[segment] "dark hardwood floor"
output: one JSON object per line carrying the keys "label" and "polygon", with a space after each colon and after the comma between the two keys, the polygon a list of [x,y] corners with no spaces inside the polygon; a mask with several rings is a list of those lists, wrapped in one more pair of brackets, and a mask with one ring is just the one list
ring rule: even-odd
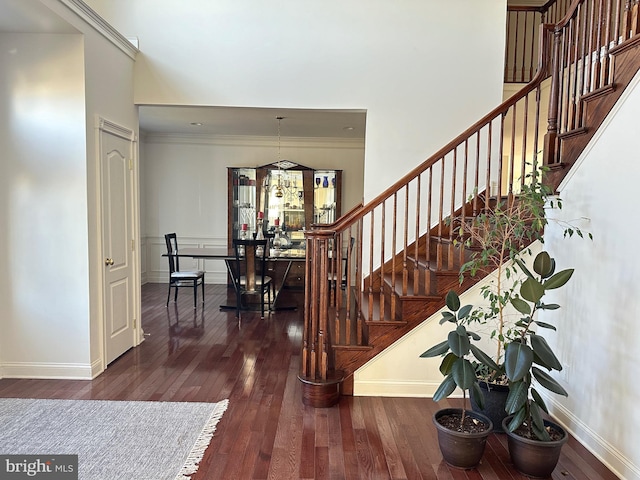
{"label": "dark hardwood floor", "polygon": [[[101,375],[92,381],[0,379],[0,397],[12,397],[213,402],[228,398],[230,402],[194,480],[277,479],[433,479],[468,480],[525,479],[510,464],[504,433],[490,436],[481,466],[475,470],[463,471],[450,468],[442,461],[430,415],[440,407],[458,404],[455,400],[435,404],[431,399],[362,397],[343,397],[337,406],[325,410],[302,406],[300,384],[297,378],[302,330],[302,311],[283,311],[261,320],[259,314],[246,313],[239,324],[234,311],[220,312],[218,306],[226,301],[226,287],[206,285],[207,305],[194,313],[190,291],[180,292],[178,304],[165,309],[166,285],[148,284],[142,288],[142,324],[147,337],[143,344],[120,357]],[[612,480],[617,478],[572,438],[565,446],[553,479],[594,480]]]}

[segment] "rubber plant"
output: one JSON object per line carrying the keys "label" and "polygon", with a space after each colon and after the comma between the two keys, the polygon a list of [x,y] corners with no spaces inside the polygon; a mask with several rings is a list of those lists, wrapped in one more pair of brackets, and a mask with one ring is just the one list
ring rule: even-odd
{"label": "rubber plant", "polygon": [[547,371],[562,371],[561,363],[543,336],[539,335],[534,329],[546,329],[557,330],[554,326],[536,319],[537,312],[541,310],[558,310],[560,306],[554,303],[544,303],[543,298],[548,291],[562,287],[568,282],[574,273],[574,269],[566,269],[555,273],[556,262],[546,251],[542,251],[534,259],[532,273],[520,259],[514,259],[527,277],[521,285],[518,296],[511,298],[510,303],[522,316],[516,324],[516,335],[505,347],[505,372],[509,381],[509,393],[506,406],[507,413],[513,416],[506,429],[512,432],[524,425],[529,429],[529,434],[542,441],[552,440],[545,428],[542,413],[548,410],[539,392],[533,385],[534,378],[540,386],[556,394],[567,396],[567,392]]}
{"label": "rubber plant", "polygon": [[463,392],[463,405],[461,419],[461,427],[464,423],[467,407],[467,392],[473,390],[474,394],[478,399],[479,404],[483,406],[483,395],[478,385],[478,380],[474,366],[468,358],[472,355],[479,362],[494,370],[498,368],[495,362],[472,342],[480,340],[480,335],[468,330],[464,324],[473,307],[472,305],[461,306],[459,297],[455,291],[450,290],[446,297],[446,304],[448,311],[442,312],[441,325],[448,322],[454,324],[455,328],[449,332],[446,340],[430,348],[419,356],[423,358],[443,356],[439,369],[445,377],[433,395],[433,400],[437,402],[451,395],[458,386]]}

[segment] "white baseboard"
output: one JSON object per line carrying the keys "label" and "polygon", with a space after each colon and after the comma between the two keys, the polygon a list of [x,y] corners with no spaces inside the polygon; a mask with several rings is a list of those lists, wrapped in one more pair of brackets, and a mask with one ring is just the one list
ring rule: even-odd
{"label": "white baseboard", "polygon": [[[364,381],[354,378],[354,396],[400,397],[431,398],[439,386],[439,383],[429,382],[386,381]],[[462,393],[451,395],[451,398],[462,398]]]}
{"label": "white baseboard", "polygon": [[544,400],[548,407],[551,415],[575,438],[597,458],[622,480],[640,480],[640,466],[636,465],[615,447],[608,442],[554,398],[550,396],[546,395]]}
{"label": "white baseboard", "polygon": [[103,364],[102,359],[97,359],[91,363],[91,379],[94,379],[102,373],[104,372],[105,368]]}
{"label": "white baseboard", "polygon": [[79,380],[90,380],[93,378],[92,365],[86,364],[67,364],[45,363],[3,363],[0,367],[3,378],[40,379]]}

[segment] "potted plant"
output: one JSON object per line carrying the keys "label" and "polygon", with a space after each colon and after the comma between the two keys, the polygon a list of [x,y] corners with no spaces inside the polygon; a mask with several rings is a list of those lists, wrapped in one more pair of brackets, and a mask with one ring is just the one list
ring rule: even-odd
{"label": "potted plant", "polygon": [[433,421],[437,430],[440,449],[446,463],[458,468],[469,469],[477,466],[483,455],[487,438],[493,427],[491,420],[482,414],[467,409],[467,391],[474,390],[482,405],[482,394],[479,389],[474,367],[468,357],[472,354],[475,359],[491,368],[498,368],[487,354],[472,343],[481,339],[476,333],[467,330],[463,323],[472,308],[471,304],[461,307],[459,298],[455,291],[449,291],[446,297],[446,304],[449,311],[443,312],[440,324],[448,322],[455,324],[455,328],[449,332],[446,340],[432,347],[419,356],[423,358],[444,356],[439,369],[445,377],[437,389],[433,397],[436,402],[451,395],[457,386],[463,391],[463,409],[452,408],[442,409],[433,414]]}
{"label": "potted plant", "polygon": [[[511,308],[511,299],[515,298],[522,283],[527,277],[521,267],[524,258],[531,255],[530,245],[535,241],[543,242],[544,229],[548,222],[547,209],[562,208],[562,202],[542,180],[547,170],[533,163],[531,173],[527,174],[518,194],[486,200],[484,210],[470,221],[460,221],[457,231],[458,241],[473,252],[470,259],[460,267],[460,284],[466,275],[487,274],[495,269],[495,276],[491,277],[481,289],[481,293],[488,304],[476,308],[467,316],[466,325],[479,324],[489,329],[489,336],[495,343],[495,353],[491,357],[498,368],[494,369],[478,364],[479,385],[485,396],[485,407],[480,409],[473,391],[471,397],[473,409],[491,417],[496,431],[502,431],[502,421],[506,415],[505,404],[508,393],[508,382],[504,369],[505,345],[517,338],[516,325],[519,313]],[[563,223],[565,236],[577,235],[583,238],[583,232],[571,224]]]}
{"label": "potted plant", "polygon": [[509,393],[505,407],[509,416],[503,420],[503,427],[507,432],[510,455],[513,463],[518,470],[526,475],[545,478],[551,475],[558,461],[562,446],[568,439],[567,433],[558,425],[543,418],[542,412],[548,413],[547,407],[533,383],[534,378],[538,385],[556,394],[567,396],[566,390],[551,376],[543,369],[561,371],[562,365],[543,336],[539,335],[534,329],[556,329],[553,325],[537,320],[536,313],[540,310],[556,310],[560,305],[543,303],[543,298],[547,291],[561,287],[567,283],[573,274],[574,269],[566,269],[556,273],[554,259],[546,252],[542,251],[536,257],[533,263],[533,274],[519,259],[515,260],[528,277],[521,284],[518,295],[510,300],[511,304],[523,316],[516,324],[516,336],[506,345],[504,366],[509,382]]}

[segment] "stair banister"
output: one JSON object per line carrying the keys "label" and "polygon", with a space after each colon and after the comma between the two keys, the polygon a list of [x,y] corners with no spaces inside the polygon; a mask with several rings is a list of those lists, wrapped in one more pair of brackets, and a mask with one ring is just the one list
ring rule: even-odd
{"label": "stair banister", "polygon": [[[485,160],[480,159],[481,131],[498,132],[495,122],[504,122],[505,114],[525,97],[538,89],[545,76],[546,66],[544,56],[540,61],[537,75],[522,91],[497,107],[365,205],[358,205],[330,225],[317,225],[305,232],[307,253],[302,361],[300,376],[303,386],[305,403],[318,406],[337,401],[342,380],[341,372],[333,370],[332,333],[342,342],[362,342],[367,336],[367,323],[373,319],[371,311],[390,311],[397,317],[397,304],[384,302],[382,283],[371,275],[377,269],[377,279],[388,273],[404,295],[409,289],[406,273],[396,276],[396,272],[406,272],[408,268],[406,253],[397,264],[394,256],[414,242],[413,251],[418,252],[421,220],[427,224],[440,226],[453,209],[460,207],[460,198],[473,194],[476,214],[483,208],[478,199],[478,181],[488,182],[490,177],[477,167],[483,160],[489,164],[493,161],[491,140],[487,140]],[[355,238],[355,248],[347,256],[349,270],[344,291],[331,292],[328,277],[333,259],[328,256],[330,243],[345,246],[351,237]],[[339,328],[339,311],[347,303],[368,304],[369,318],[348,318],[347,327]],[[427,235],[426,242],[430,249],[434,244],[438,251],[438,268],[453,268],[452,244],[442,245]],[[469,140],[474,138],[476,157],[473,164],[473,179],[470,185],[465,181],[458,185],[455,179],[445,179],[449,167],[466,176],[472,168],[466,156],[471,148]],[[423,216],[420,208],[409,204],[411,198],[426,194],[426,212]],[[386,226],[394,224],[396,220],[401,222],[401,234],[395,229],[385,230]],[[546,48],[546,35],[540,35],[541,51]],[[428,285],[428,271],[424,270],[424,284]],[[329,324],[331,318],[335,318],[334,326]],[[450,157],[456,166],[450,167]],[[413,289],[419,283],[414,279]],[[376,305],[376,296],[381,299]]]}
{"label": "stair banister", "polygon": [[[358,205],[331,225],[317,225],[305,233],[307,248],[302,366],[299,377],[303,385],[303,402],[316,406],[328,406],[338,401],[341,392],[349,393],[354,370],[437,310],[443,292],[450,287],[461,288],[457,281],[457,270],[466,252],[455,244],[457,226],[479,214],[493,202],[515,198],[532,163],[540,163],[538,155],[543,151],[545,162],[554,167],[571,154],[575,158],[580,150],[565,151],[572,130],[584,130],[585,99],[611,92],[612,52],[622,51],[630,58],[638,46],[638,0],[575,0],[560,25],[540,24],[538,68],[532,81],[365,205]],[[336,278],[346,254],[347,273],[342,282]],[[548,112],[540,107],[547,90],[552,98]],[[628,82],[633,71],[621,69],[617,76]],[[343,250],[354,238],[355,248]]]}

